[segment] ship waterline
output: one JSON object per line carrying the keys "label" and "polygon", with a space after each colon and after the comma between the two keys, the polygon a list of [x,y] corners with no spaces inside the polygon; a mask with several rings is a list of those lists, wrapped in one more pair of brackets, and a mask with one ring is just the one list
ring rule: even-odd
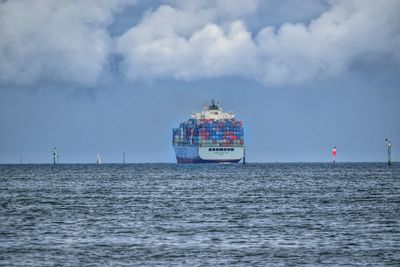
{"label": "ship waterline", "polygon": [[244,154],[244,147],[201,147],[186,145],[174,145],[175,152],[178,163],[237,163],[243,158]]}

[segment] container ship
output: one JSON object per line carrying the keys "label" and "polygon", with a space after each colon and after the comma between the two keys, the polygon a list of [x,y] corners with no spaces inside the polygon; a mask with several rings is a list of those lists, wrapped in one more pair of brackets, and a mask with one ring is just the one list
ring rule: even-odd
{"label": "container ship", "polygon": [[172,143],[175,151],[176,157],[178,163],[239,163],[242,159],[244,164],[245,158],[244,130],[242,121],[236,121],[234,112],[225,112],[213,99],[210,105],[205,105],[202,111],[192,113],[190,118],[186,122],[182,122],[178,128],[173,128]]}

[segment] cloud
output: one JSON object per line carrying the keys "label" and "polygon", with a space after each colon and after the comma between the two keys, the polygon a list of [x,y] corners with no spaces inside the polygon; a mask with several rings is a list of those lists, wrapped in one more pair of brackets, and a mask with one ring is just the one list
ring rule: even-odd
{"label": "cloud", "polygon": [[[167,29],[162,33],[162,37],[158,38],[154,38],[152,34],[149,37],[149,32],[138,28],[133,29],[128,35],[125,35],[119,39],[117,47],[118,51],[124,52],[124,62],[126,69],[128,78],[133,79],[143,79],[164,78],[173,77],[177,79],[191,80],[196,78],[213,77],[223,75],[242,75],[245,64],[249,67],[254,61],[254,54],[255,48],[250,35],[241,21],[234,21],[225,32],[218,26],[214,24],[208,24],[199,30],[194,32],[187,38],[172,31],[165,36]],[[154,35],[159,35],[158,28]],[[148,40],[143,42],[144,38]]]}
{"label": "cloud", "polygon": [[[150,80],[156,78],[166,78],[173,77],[177,79],[189,80],[224,75],[242,75],[244,65],[249,72],[254,62],[255,49],[250,32],[246,28],[242,20],[230,21],[231,17],[244,16],[256,11],[257,1],[248,1],[247,8],[241,8],[243,1],[221,1],[177,1],[175,7],[168,5],[161,6],[154,12],[147,14],[141,22],[116,40],[116,53],[123,55],[123,68],[127,77],[132,80],[143,79]],[[229,2],[237,7],[225,9]],[[228,18],[222,22],[221,18]],[[236,64],[241,61],[240,65]]]}
{"label": "cloud", "polygon": [[298,23],[285,23],[278,28],[270,27],[263,28],[254,36],[245,26],[245,19],[233,20],[234,17],[247,15],[256,12],[257,2],[254,2],[254,7],[239,13],[242,9],[240,5],[227,11],[231,16],[221,11],[225,1],[220,1],[212,9],[206,0],[204,5],[189,0],[185,5],[163,6],[145,16],[141,22],[117,39],[115,51],[123,56],[123,68],[127,78],[132,80],[143,79],[172,78],[185,80],[236,75],[257,80],[267,85],[278,85],[302,82],[341,74],[350,68],[354,62],[370,55],[379,55],[375,58],[391,58],[399,63],[400,31],[400,19],[398,15],[400,8],[400,2],[395,0],[374,1],[351,0],[347,1],[329,1],[330,8],[308,24]]}
{"label": "cloud", "polygon": [[[192,80],[225,76],[237,76],[256,80],[266,85],[285,85],[340,75],[356,65],[365,64],[374,64],[388,60],[398,65],[400,61],[400,2],[396,0],[368,1],[360,0],[327,0],[330,8],[307,23],[284,23],[277,27],[266,26],[253,32],[247,23],[263,16],[260,0],[208,0],[200,1],[158,0],[159,6],[154,10],[146,10],[141,20],[121,35],[112,37],[109,27],[125,6],[134,4],[137,0],[89,0],[85,1],[71,0],[36,0],[0,1],[0,85],[33,85],[43,83],[70,83],[82,86],[93,86],[100,81],[100,77],[114,75],[107,67],[110,63],[117,64],[116,71],[123,73],[125,78],[132,81],[162,79]],[[266,8],[273,7],[267,1]]]}
{"label": "cloud", "polygon": [[206,12],[218,17],[220,19],[232,18],[236,19],[239,17],[244,17],[250,14],[256,13],[260,3],[260,0],[249,0],[245,1],[239,0],[204,0],[200,1],[196,0],[188,0],[184,1],[178,0],[164,0],[164,2],[181,10],[187,13],[196,13],[199,11]]}
{"label": "cloud", "polygon": [[86,86],[95,84],[112,49],[112,41],[107,32],[106,27],[112,22],[114,14],[129,1],[88,0],[84,1],[73,0],[65,1],[39,0],[35,1],[25,0],[14,0],[12,1],[1,1],[0,9],[0,83],[4,84],[25,85],[30,85],[42,82],[53,83],[72,83]]}
{"label": "cloud", "polygon": [[267,27],[261,30],[255,40],[259,49],[260,63],[260,71],[257,78],[268,84],[280,84],[289,82],[294,83],[321,77],[338,75],[348,69],[354,61],[371,54],[377,54],[390,57],[399,60],[400,30],[400,19],[396,14],[400,9],[400,1],[381,1],[377,2],[355,1],[332,1],[332,8],[307,25],[301,24],[285,24],[277,29]]}

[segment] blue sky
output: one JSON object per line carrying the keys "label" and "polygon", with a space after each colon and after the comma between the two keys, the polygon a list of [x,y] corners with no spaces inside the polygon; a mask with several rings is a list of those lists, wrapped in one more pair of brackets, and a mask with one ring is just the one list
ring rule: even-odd
{"label": "blue sky", "polygon": [[121,162],[124,151],[128,162],[175,162],[171,141],[171,129],[189,117],[190,112],[199,110],[209,99],[217,99],[226,110],[234,111],[245,124],[246,154],[249,161],[264,162],[330,162],[330,150],[335,145],[338,149],[338,161],[382,161],[386,160],[385,137],[393,141],[393,157],[400,161],[400,74],[400,1],[377,1],[352,0],[340,1],[308,0],[301,1],[253,0],[180,1],[176,0],[127,1],[54,1],[46,0],[34,1],[17,0],[0,2],[0,163],[19,162],[20,154],[26,163],[50,163],[52,146],[56,146],[61,155],[60,162],[95,162],[97,153],[101,155],[104,162]]}

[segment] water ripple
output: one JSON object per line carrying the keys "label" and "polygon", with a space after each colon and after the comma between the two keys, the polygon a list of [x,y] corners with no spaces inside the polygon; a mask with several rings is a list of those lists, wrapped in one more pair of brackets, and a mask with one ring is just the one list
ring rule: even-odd
{"label": "water ripple", "polygon": [[0,265],[10,266],[97,265],[149,265],[153,266],[200,265],[272,266],[293,265],[400,265],[400,166],[396,164],[391,167],[378,163],[364,164],[282,164],[214,165],[142,164],[78,165],[0,165]]}

